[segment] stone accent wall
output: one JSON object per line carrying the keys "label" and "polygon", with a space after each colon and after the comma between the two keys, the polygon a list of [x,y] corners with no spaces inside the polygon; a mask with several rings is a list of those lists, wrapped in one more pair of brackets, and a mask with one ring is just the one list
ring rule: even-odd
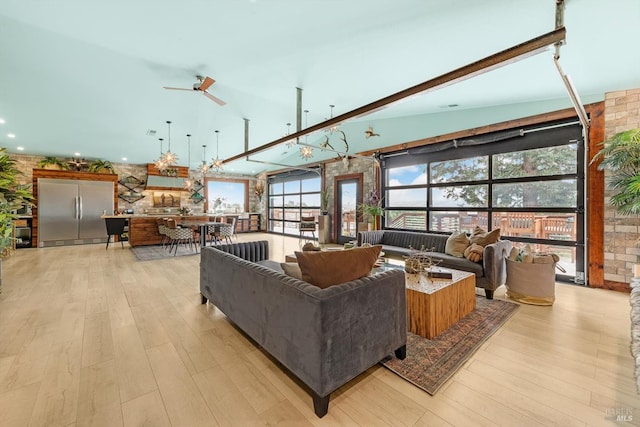
{"label": "stone accent wall", "polygon": [[[38,167],[38,162],[44,157],[27,155],[11,154],[11,157],[15,159],[18,169],[24,173],[24,176],[20,178],[20,182],[24,184],[32,184],[32,170]],[[138,190],[145,197],[135,202],[130,203],[122,199],[118,199],[117,210],[132,209],[137,213],[144,213],[149,209],[153,208],[153,192],[161,190],[145,190],[143,187]],[[133,176],[141,180],[147,180],[147,164],[140,165],[121,163],[113,163],[114,168],[120,180],[129,176]],[[249,208],[251,212],[259,212],[264,214],[264,206],[266,206],[266,197],[263,196],[262,203],[259,203],[257,196],[255,194],[255,188],[256,180],[250,177],[249,182]],[[181,207],[189,207],[195,215],[205,213],[205,202],[195,203],[190,197],[191,193],[186,191],[181,191]],[[209,172],[208,177],[230,178],[234,176],[226,175],[217,175]],[[192,169],[190,176],[203,177],[198,171]],[[120,193],[128,191],[126,187],[119,185],[118,192]],[[237,177],[241,179],[246,179],[246,177]]]}
{"label": "stone accent wall", "polygon": [[[629,283],[633,275],[633,265],[640,262],[640,220],[636,217],[618,215],[608,202],[611,192],[605,189],[605,219],[604,230],[605,280],[625,283]],[[640,89],[633,89],[613,92],[605,94],[605,140],[620,132],[635,128],[640,128]],[[606,170],[605,171],[605,181],[609,178]]]}
{"label": "stone accent wall", "polygon": [[328,209],[331,214],[331,227],[333,228],[335,219],[333,214],[335,207],[335,202],[334,197],[335,193],[334,182],[334,177],[344,175],[363,173],[363,198],[365,201],[370,192],[375,188],[380,188],[379,183],[376,182],[375,171],[375,163],[372,159],[357,157],[359,158],[350,158],[348,162],[344,161],[332,161],[324,163],[326,182],[325,180],[326,189],[329,193],[330,197]]}

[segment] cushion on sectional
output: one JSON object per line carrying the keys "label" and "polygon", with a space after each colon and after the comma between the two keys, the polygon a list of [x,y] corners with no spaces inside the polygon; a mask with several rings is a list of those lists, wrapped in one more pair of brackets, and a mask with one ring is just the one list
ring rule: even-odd
{"label": "cushion on sectional", "polygon": [[302,280],[322,288],[347,282],[366,276],[370,273],[381,251],[381,245],[367,247],[360,247],[348,250],[338,251],[306,252],[295,252],[302,275]]}
{"label": "cushion on sectional", "polygon": [[455,233],[450,235],[447,239],[445,247],[445,253],[456,257],[461,258],[465,256],[464,253],[467,248],[470,244],[469,238],[467,237],[466,232],[461,232],[459,233]]}
{"label": "cushion on sectional", "polygon": [[490,232],[488,232],[477,225],[473,232],[469,238],[470,243],[475,243],[483,247],[497,242],[500,237],[500,228],[496,228]]}
{"label": "cushion on sectional", "polygon": [[428,254],[434,259],[441,260],[437,267],[450,268],[465,271],[471,272],[475,274],[477,278],[484,276],[484,272],[482,264],[473,262],[467,259],[454,257],[453,256],[438,252],[429,252]]}
{"label": "cushion on sectional", "polygon": [[280,263],[280,265],[285,274],[289,276],[293,277],[297,279],[302,280],[302,273],[300,268],[298,264],[296,263],[291,262],[289,263]]}

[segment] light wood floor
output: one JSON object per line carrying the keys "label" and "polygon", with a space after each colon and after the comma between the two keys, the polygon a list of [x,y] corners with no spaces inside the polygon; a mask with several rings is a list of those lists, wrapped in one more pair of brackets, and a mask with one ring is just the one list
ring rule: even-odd
{"label": "light wood floor", "polygon": [[[138,263],[127,246],[115,245],[106,250],[103,245],[20,250],[2,263],[3,291],[0,295],[0,426],[169,426],[337,425],[460,426],[621,425],[606,418],[613,410],[631,411],[634,425],[640,425],[640,396],[634,391],[632,359],[629,350],[629,306],[627,294],[558,284],[554,307],[523,306],[433,398],[380,366],[375,366],[332,395],[328,414],[320,420],[314,415],[311,397],[227,321],[224,315],[211,305],[199,304],[199,257],[186,257]],[[284,255],[298,248],[298,240],[257,234],[244,234],[240,240],[270,239],[272,259],[284,260]],[[504,299],[504,287],[495,296]]]}

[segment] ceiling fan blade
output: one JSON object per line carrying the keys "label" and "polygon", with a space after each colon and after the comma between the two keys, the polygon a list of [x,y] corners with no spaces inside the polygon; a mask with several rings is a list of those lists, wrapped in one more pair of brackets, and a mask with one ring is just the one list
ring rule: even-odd
{"label": "ceiling fan blade", "polygon": [[203,94],[210,99],[217,103],[218,105],[223,106],[227,103],[218,98],[205,91],[203,91]]}
{"label": "ceiling fan blade", "polygon": [[178,90],[189,91],[193,91],[193,89],[182,88],[170,87],[163,87],[164,89],[171,90]]}
{"label": "ceiling fan blade", "polygon": [[207,76],[206,76],[204,80],[202,82],[200,86],[200,90],[205,91],[212,85],[215,83],[215,80]]}

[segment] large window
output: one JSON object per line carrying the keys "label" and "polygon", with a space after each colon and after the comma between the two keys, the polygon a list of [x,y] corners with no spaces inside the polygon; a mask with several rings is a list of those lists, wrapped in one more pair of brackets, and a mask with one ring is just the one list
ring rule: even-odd
{"label": "large window", "polygon": [[567,270],[567,277],[581,276],[584,266],[583,254],[584,238],[582,231],[584,198],[583,149],[581,127],[573,123],[555,123],[543,128],[532,128],[510,133],[503,139],[493,136],[485,144],[478,138],[465,145],[465,141],[454,141],[417,149],[407,155],[397,154],[383,158],[383,187],[385,198],[385,228],[439,232],[465,231],[471,233],[477,225],[488,230],[501,228],[501,235],[519,244],[531,244],[536,250],[555,251],[561,258],[560,265]]}
{"label": "large window", "polygon": [[299,236],[299,227],[302,216],[320,216],[320,202],[321,180],[318,174],[314,173],[287,174],[269,177],[268,198],[268,231],[271,232],[295,236]]}
{"label": "large window", "polygon": [[248,202],[248,181],[244,180],[224,180],[212,178],[206,178],[207,213],[224,214],[231,214],[247,212]]}

